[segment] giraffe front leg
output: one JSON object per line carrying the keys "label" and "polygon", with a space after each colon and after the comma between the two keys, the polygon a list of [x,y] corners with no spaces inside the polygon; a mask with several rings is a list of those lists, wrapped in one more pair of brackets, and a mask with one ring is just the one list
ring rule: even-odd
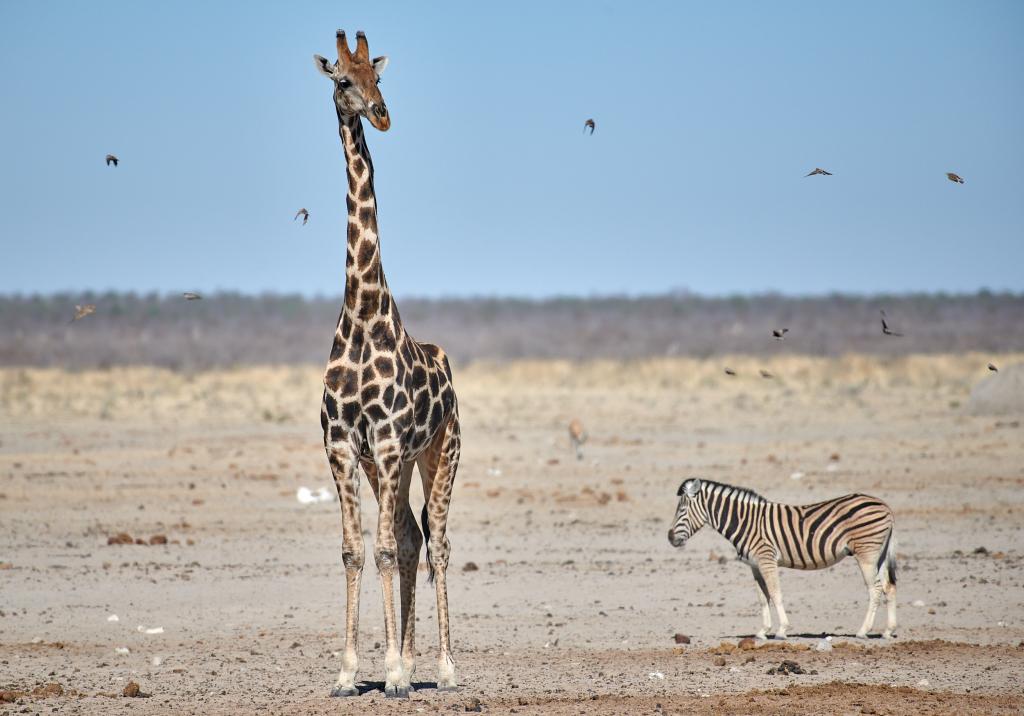
{"label": "giraffe front leg", "polygon": [[758,595],[762,610],[762,627],[755,635],[758,640],[765,640],[767,637],[767,633],[771,628],[771,614],[767,586],[762,575],[756,566],[752,565],[751,567],[758,589]]}
{"label": "giraffe front leg", "polygon": [[401,484],[399,488],[396,527],[401,609],[401,651],[405,686],[414,691],[412,681],[415,671],[415,599],[417,575],[420,553],[423,541],[419,526],[409,505],[408,492],[414,463],[407,463],[402,466]]}
{"label": "giraffe front leg", "polygon": [[346,578],[346,635],[341,669],[334,687],[330,696],[355,696],[359,694],[354,682],[358,666],[358,632],[360,585],[365,555],[361,525],[358,477],[355,459],[347,447],[334,450],[328,449],[328,455],[340,499],[343,525],[343,542],[342,557]]}
{"label": "giraffe front leg", "polygon": [[400,462],[397,445],[392,451],[378,444],[379,506],[378,528],[374,553],[376,565],[380,575],[385,627],[385,696],[392,698],[407,698],[409,694],[409,681],[405,674],[399,643],[394,597],[394,577],[398,562],[398,548],[395,525],[397,513],[397,500],[400,481]]}

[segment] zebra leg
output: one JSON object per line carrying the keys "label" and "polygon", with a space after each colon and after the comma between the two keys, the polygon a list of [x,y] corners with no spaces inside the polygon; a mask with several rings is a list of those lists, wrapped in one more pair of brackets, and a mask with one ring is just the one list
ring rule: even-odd
{"label": "zebra leg", "polygon": [[886,580],[884,588],[887,605],[887,623],[885,631],[883,633],[883,638],[887,639],[891,639],[897,626],[896,609],[896,585]]}
{"label": "zebra leg", "polygon": [[869,596],[869,605],[864,621],[856,636],[861,639],[866,637],[874,622],[879,602],[883,592],[883,583],[881,575],[876,572],[877,554],[856,553],[856,558],[861,570]]}
{"label": "zebra leg", "polygon": [[771,614],[769,602],[767,586],[763,577],[756,566],[751,565],[753,575],[758,587],[758,595],[762,610],[762,627],[756,634],[756,638],[762,640],[766,639],[767,632],[771,627]]}
{"label": "zebra leg", "polygon": [[775,634],[775,639],[785,639],[790,624],[784,608],[782,597],[777,564],[770,562],[761,562],[759,568],[767,589],[768,596],[771,602],[775,606],[779,622],[778,628]]}

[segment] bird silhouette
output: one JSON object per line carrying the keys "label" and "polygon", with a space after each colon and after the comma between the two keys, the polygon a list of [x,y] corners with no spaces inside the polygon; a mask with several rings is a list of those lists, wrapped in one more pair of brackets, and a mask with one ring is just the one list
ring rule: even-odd
{"label": "bird silhouette", "polygon": [[588,127],[592,136],[596,127],[594,119],[590,118],[585,121],[584,128],[584,134],[587,131]]}
{"label": "bird silhouette", "polygon": [[963,178],[956,174],[951,172],[947,172],[946,175],[950,181],[955,183],[964,184],[965,182]]}
{"label": "bird silhouette", "polygon": [[774,378],[774,375],[768,371],[764,369],[760,369],[760,373],[761,377],[766,379],[770,379]]}
{"label": "bird silhouette", "polygon": [[780,341],[784,339],[785,334],[789,332],[789,328],[783,328],[781,329],[773,329],[772,332],[773,338]]}
{"label": "bird silhouette", "polygon": [[893,331],[888,325],[886,319],[886,314],[884,310],[880,310],[882,327],[882,331],[884,335],[897,337],[901,337],[905,334]]}
{"label": "bird silhouette", "polygon": [[570,423],[568,428],[571,443],[576,453],[577,459],[582,460],[583,458],[582,445],[587,441],[587,434],[582,423],[579,419],[574,418]]}
{"label": "bird silhouette", "polygon": [[112,154],[107,154],[105,160],[107,166],[114,165],[112,166],[117,167],[119,163],[118,157]]}
{"label": "bird silhouette", "polygon": [[724,367],[724,373],[729,376],[734,377],[737,375],[736,371],[728,367]]}
{"label": "bird silhouette", "polygon": [[994,372],[998,372],[998,368],[992,363],[988,363],[988,370]]}
{"label": "bird silhouette", "polygon": [[83,305],[75,305],[75,315],[71,322],[72,323],[92,314],[96,311],[96,306],[93,304],[87,304]]}
{"label": "bird silhouette", "polygon": [[805,174],[805,178],[810,176],[819,175],[832,176],[832,173],[823,169],[816,167],[813,171],[806,175]]}
{"label": "bird silhouette", "polygon": [[186,300],[191,301],[200,300],[203,298],[200,294],[193,292],[185,292],[182,295]]}
{"label": "bird silhouette", "polygon": [[297,220],[301,215],[303,219],[302,225],[306,225],[308,221],[309,217],[309,213],[307,209],[301,208],[296,214],[293,220]]}

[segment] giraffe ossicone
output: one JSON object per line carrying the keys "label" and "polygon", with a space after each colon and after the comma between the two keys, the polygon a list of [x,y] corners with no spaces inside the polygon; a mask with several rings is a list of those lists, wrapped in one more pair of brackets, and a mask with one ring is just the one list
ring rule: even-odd
{"label": "giraffe ossicone", "polygon": [[[448,513],[460,452],[460,425],[449,360],[440,346],[418,342],[406,333],[384,275],[379,244],[373,166],[360,119],[364,117],[377,129],[387,132],[392,121],[377,83],[388,62],[386,57],[370,58],[366,35],[357,32],[355,52],[350,52],[344,31],[337,31],[337,62],[315,55],[315,66],[333,82],[333,96],[347,168],[347,202],[348,215],[345,294],[325,375],[321,417],[325,447],[341,502],[343,537],[342,559],[346,575],[346,638],[341,671],[331,695],[357,695],[359,595],[365,555],[360,517],[359,476],[364,473],[378,502],[379,516],[373,556],[382,584],[385,624],[385,695],[395,697],[408,696],[415,665],[415,584],[421,546],[426,538],[428,568],[436,590],[439,635],[438,688],[456,688],[450,644],[446,576],[451,546],[446,534]],[[414,467],[419,469],[425,504],[421,515],[422,533],[408,501]],[[396,619],[393,580],[397,569],[400,586],[401,622]]]}

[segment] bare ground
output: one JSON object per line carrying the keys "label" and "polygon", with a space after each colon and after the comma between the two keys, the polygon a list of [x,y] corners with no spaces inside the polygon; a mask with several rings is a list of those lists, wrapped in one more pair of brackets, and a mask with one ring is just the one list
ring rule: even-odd
{"label": "bare ground", "polygon": [[[418,691],[407,702],[386,701],[379,690],[383,671],[381,592],[371,565],[365,573],[361,630],[363,696],[346,700],[327,698],[340,660],[344,603],[337,504],[299,505],[295,489],[330,485],[318,427],[319,371],[275,366],[184,375],[142,367],[80,373],[24,369],[0,370],[0,692],[13,713],[402,713],[481,709],[494,713],[1021,713],[1024,627],[1024,432],[1019,418],[968,415],[963,405],[991,356],[955,355],[899,358],[662,360],[628,363],[527,362],[457,370],[465,444],[451,520],[450,595],[460,692],[434,691],[436,628],[432,588],[422,579],[418,593]],[[855,490],[876,494],[896,510],[900,563],[898,639],[853,639],[865,607],[865,589],[852,561],[823,572],[782,572],[794,638],[746,652],[733,646],[756,627],[759,612],[752,578],[717,534],[701,532],[680,552],[665,540],[679,482],[691,474],[746,485],[774,499],[804,503]],[[582,462],[572,457],[565,431],[571,417],[581,417],[591,434]],[[164,535],[168,544],[107,545],[120,531],[145,540]],[[766,673],[786,658],[812,673],[781,676]],[[364,490],[364,528],[369,538],[375,524],[373,496]],[[813,651],[822,634],[834,634],[832,652]],[[120,696],[130,680],[149,698]],[[692,637],[688,647],[672,643],[676,631]],[[994,359],[1003,366],[1022,358],[1006,354]],[[723,364],[740,372],[734,380],[721,374]],[[762,366],[777,376],[770,381],[756,375]]]}

